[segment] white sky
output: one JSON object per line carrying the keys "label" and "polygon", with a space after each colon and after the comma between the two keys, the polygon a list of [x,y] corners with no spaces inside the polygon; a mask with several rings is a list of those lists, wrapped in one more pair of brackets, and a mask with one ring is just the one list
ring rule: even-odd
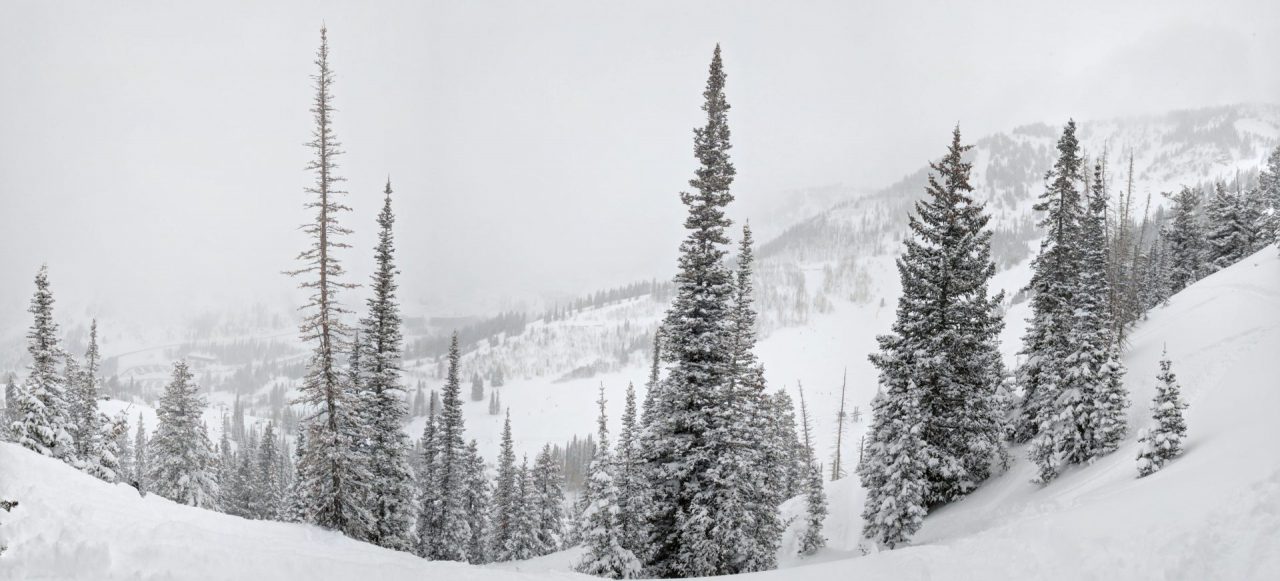
{"label": "white sky", "polygon": [[347,151],[342,167],[356,212],[344,218],[357,233],[345,258],[355,281],[366,281],[381,184],[389,173],[397,191],[399,255],[406,303],[426,298],[429,313],[469,312],[547,293],[579,292],[671,273],[681,233],[678,193],[692,173],[691,128],[700,121],[700,96],[712,47],[722,42],[728,75],[740,219],[787,189],[839,183],[869,187],[887,184],[938,154],[958,121],[970,139],[1028,122],[1096,118],[1247,101],[1280,101],[1280,2],[644,2],[385,2],[53,3],[0,1],[0,322],[24,321],[32,274],[46,260],[67,318],[102,312],[173,315],[201,305],[287,298],[294,283],[283,276],[303,242],[294,228],[302,222],[313,56],[322,20],[329,28],[336,84],[336,130]]}

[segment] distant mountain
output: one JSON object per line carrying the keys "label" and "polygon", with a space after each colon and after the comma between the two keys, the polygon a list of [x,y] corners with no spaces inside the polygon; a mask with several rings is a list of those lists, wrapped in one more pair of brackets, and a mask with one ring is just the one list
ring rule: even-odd
{"label": "distant mountain", "polygon": [[[877,192],[865,193],[838,186],[796,191],[793,207],[812,210],[758,247],[757,300],[762,333],[803,324],[842,303],[862,303],[894,298],[875,295],[881,270],[865,268],[869,260],[898,254],[913,204],[923,196],[929,168],[925,166]],[[1133,163],[1133,199],[1139,213],[1150,200],[1152,211],[1163,203],[1162,193],[1211,181],[1254,176],[1268,153],[1280,143],[1280,105],[1236,105],[1170,112],[1158,115],[1078,123],[1082,145],[1091,160],[1105,155],[1113,195],[1127,188],[1129,157]],[[481,342],[464,360],[469,372],[490,373],[501,367],[508,376],[578,378],[621,368],[648,357],[648,345],[669,297],[665,294],[635,296],[614,304],[585,308],[555,319],[533,315],[521,334],[501,333]],[[1000,268],[1009,268],[1029,258],[1040,235],[1033,206],[1055,157],[1061,125],[1037,123],[977,139],[970,153],[976,197],[986,202],[992,218],[994,256]],[[937,152],[942,153],[949,135],[939,135]],[[819,202],[830,202],[826,208],[813,210]],[[423,365],[427,377],[434,375]]]}

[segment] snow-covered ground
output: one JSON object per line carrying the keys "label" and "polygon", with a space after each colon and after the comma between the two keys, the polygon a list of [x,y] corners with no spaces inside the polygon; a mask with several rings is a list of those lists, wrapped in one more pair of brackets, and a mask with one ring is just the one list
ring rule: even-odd
{"label": "snow-covered ground", "polygon": [[[930,514],[912,546],[877,554],[860,541],[862,493],[853,477],[830,484],[829,548],[808,559],[783,558],[783,569],[748,576],[766,579],[1273,579],[1280,568],[1280,456],[1271,447],[1280,440],[1280,423],[1274,420],[1280,401],[1276,356],[1280,351],[1280,254],[1274,246],[1181,292],[1137,327],[1125,358],[1132,401],[1131,434],[1120,450],[1090,466],[1071,468],[1047,487],[1030,483],[1034,470],[1016,448],[1014,465],[968,498]],[[524,562],[482,567],[430,562],[356,542],[311,526],[260,522],[179,506],[152,495],[142,499],[128,486],[106,484],[10,444],[0,445],[0,496],[22,503],[11,513],[0,513],[0,542],[9,548],[0,558],[0,579],[537,579],[582,578],[566,571],[572,551]],[[1166,346],[1189,404],[1186,453],[1155,475],[1139,480],[1135,470],[1136,432],[1147,424],[1158,359]],[[792,357],[790,364],[829,357],[834,334],[865,335],[869,328],[823,329],[821,321],[811,330],[779,333],[769,340],[813,355]],[[802,503],[793,501],[783,507],[787,515],[799,515]],[[761,352],[767,366],[776,352],[766,345]],[[789,555],[795,531],[789,531],[782,550]]]}

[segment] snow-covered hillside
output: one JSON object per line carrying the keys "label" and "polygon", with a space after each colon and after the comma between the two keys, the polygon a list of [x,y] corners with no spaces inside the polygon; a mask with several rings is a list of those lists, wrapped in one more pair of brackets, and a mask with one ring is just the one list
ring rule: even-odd
{"label": "snow-covered hillside", "polygon": [[[867,555],[859,536],[862,495],[854,477],[830,484],[831,510],[826,527],[831,546],[810,559],[784,558],[783,569],[749,576],[762,579],[1092,579],[1269,579],[1280,567],[1280,458],[1267,447],[1280,439],[1273,412],[1280,407],[1274,356],[1280,351],[1280,255],[1274,245],[1176,295],[1137,327],[1125,358],[1132,401],[1129,437],[1120,450],[1089,466],[1071,469],[1047,487],[1030,483],[1034,470],[1015,449],[1015,464],[968,498],[930,514],[911,547]],[[11,444],[0,444],[0,497],[21,503],[9,514],[0,513],[0,543],[9,547],[0,558],[0,575],[7,579],[144,579],[349,578],[482,580],[585,578],[563,571],[569,555],[558,554],[528,562],[481,568],[428,561],[344,539],[340,535],[305,525],[252,521],[178,505],[151,495],[141,499],[131,487],[104,483]],[[1166,346],[1191,407],[1186,415],[1190,433],[1185,454],[1151,477],[1136,479],[1136,432],[1148,423],[1147,405],[1153,393],[1158,359]],[[825,357],[822,332],[787,343]],[[795,500],[783,509],[793,515],[802,510]],[[788,533],[782,551],[788,551],[794,531]]]}
{"label": "snow-covered hillside", "polygon": [[[1073,468],[1046,487],[1030,483],[1036,472],[1020,448],[1013,450],[1016,462],[1005,474],[991,480],[970,497],[932,513],[910,547],[867,557],[816,564],[804,570],[807,578],[1088,579],[1272,579],[1280,567],[1280,457],[1268,448],[1280,438],[1273,411],[1280,406],[1280,384],[1275,357],[1280,351],[1280,256],[1275,245],[1180,292],[1136,328],[1124,360],[1129,372],[1124,381],[1132,400],[1129,437],[1118,451],[1089,466]],[[1186,452],[1160,472],[1140,480],[1136,478],[1137,431],[1151,424],[1149,406],[1154,393],[1159,359],[1166,346],[1188,402]],[[854,478],[831,485],[832,512],[827,525],[832,547],[819,560],[859,554],[862,493]],[[760,578],[794,578],[796,571],[776,571]]]}

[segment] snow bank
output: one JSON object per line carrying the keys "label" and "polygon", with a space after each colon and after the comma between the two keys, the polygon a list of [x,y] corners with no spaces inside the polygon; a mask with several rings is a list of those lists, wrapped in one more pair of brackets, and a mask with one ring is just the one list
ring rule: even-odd
{"label": "snow bank", "polygon": [[[0,498],[15,499],[21,504],[10,513],[0,513],[0,543],[9,547],[0,557],[0,579],[29,580],[48,579],[105,581],[119,579],[142,580],[204,580],[297,579],[318,580],[516,580],[533,578],[517,571],[500,571],[454,563],[427,562],[416,557],[349,540],[340,534],[307,525],[254,521],[179,505],[151,494],[142,499],[132,487],[104,483],[87,476],[62,463],[36,455],[11,443],[0,444]],[[566,572],[540,574],[537,579],[582,579],[586,577]]]}

